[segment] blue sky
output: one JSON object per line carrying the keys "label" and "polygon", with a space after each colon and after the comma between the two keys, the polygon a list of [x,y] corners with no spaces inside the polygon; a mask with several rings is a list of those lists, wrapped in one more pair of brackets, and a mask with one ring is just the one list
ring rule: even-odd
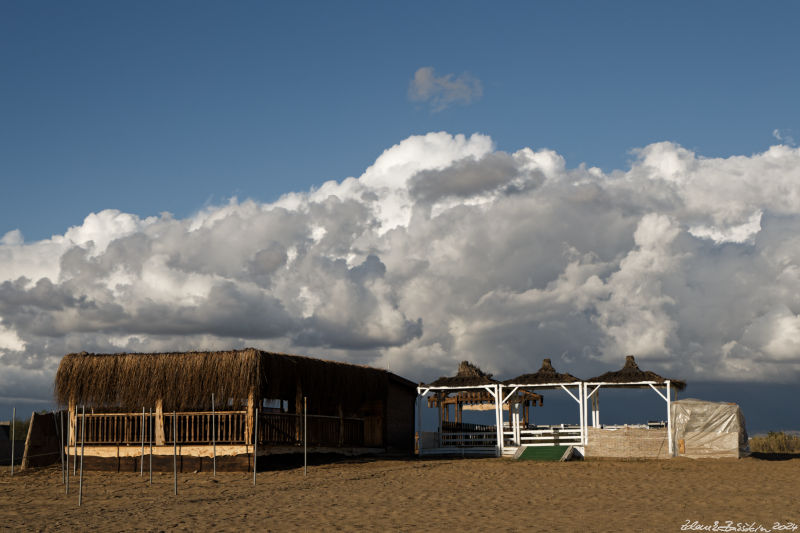
{"label": "blue sky", "polygon": [[[761,403],[759,428],[797,428],[797,416],[775,409],[800,373],[800,155],[798,2],[401,2],[0,1],[0,406],[16,400],[39,406],[52,401],[52,380],[62,355],[73,352],[146,352],[255,347],[386,367],[417,381],[450,374],[464,358],[503,378],[538,369],[542,358],[551,356],[557,369],[586,377],[621,367],[625,354],[635,354],[643,368],[691,383],[725,383],[724,392]],[[712,384],[697,389],[716,399]]]}
{"label": "blue sky", "polygon": [[[607,170],[627,168],[631,149],[667,139],[708,157],[759,152],[775,142],[772,131],[798,135],[799,56],[795,28],[800,10],[796,2],[754,3],[706,2],[524,2],[503,4],[431,2],[4,2],[0,6],[0,169],[3,191],[0,234],[19,228],[27,240],[43,239],[81,222],[87,214],[111,207],[145,216],[168,211],[180,217],[233,196],[269,201],[286,192],[306,190],[327,180],[359,175],[382,151],[410,135],[438,131],[489,134],[500,150],[549,147],[566,157],[568,167],[584,163]],[[438,112],[408,98],[408,86],[417,68],[432,66],[438,75],[467,73],[481,82],[483,95],[468,105],[454,104]]]}

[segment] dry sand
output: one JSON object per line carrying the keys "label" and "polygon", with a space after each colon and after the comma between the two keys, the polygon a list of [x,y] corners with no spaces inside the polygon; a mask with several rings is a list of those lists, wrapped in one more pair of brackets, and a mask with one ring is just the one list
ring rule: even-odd
{"label": "dry sand", "polygon": [[737,460],[597,461],[558,463],[517,462],[505,459],[375,460],[341,462],[311,466],[305,479],[301,467],[259,472],[255,488],[250,473],[217,473],[179,474],[178,495],[174,497],[172,473],[154,473],[153,486],[137,474],[89,471],[84,474],[83,506],[78,508],[77,477],[73,478],[69,495],[64,494],[60,469],[54,467],[10,475],[9,467],[0,468],[0,529],[32,531],[71,530],[134,531],[144,530],[301,531],[338,530],[393,531],[680,531],[687,521],[713,526],[714,521],[754,522],[770,530],[774,523],[800,523],[800,457],[775,462],[752,458]]}

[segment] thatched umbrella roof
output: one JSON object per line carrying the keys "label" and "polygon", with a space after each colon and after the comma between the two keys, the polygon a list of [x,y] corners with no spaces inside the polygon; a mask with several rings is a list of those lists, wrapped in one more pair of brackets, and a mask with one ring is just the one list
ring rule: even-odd
{"label": "thatched umbrella roof", "polygon": [[542,366],[537,372],[533,373],[524,374],[512,379],[506,380],[502,383],[507,384],[523,384],[527,385],[542,384],[562,384],[580,382],[580,379],[570,374],[557,372],[553,367],[549,358],[544,358]]}
{"label": "thatched umbrella roof", "polygon": [[461,361],[456,375],[451,377],[442,377],[424,386],[441,387],[465,387],[498,384],[497,380],[492,379],[492,375],[485,372],[476,366],[466,361]]}
{"label": "thatched umbrella roof", "polygon": [[[625,364],[621,370],[608,372],[585,381],[590,382],[599,382],[623,384],[650,381],[664,384],[668,379],[653,372],[640,370],[636,362],[633,355],[627,355]],[[672,386],[679,390],[685,389],[686,383],[680,380],[670,380]]]}
{"label": "thatched umbrella roof", "polygon": [[319,409],[330,404],[335,410],[340,402],[344,409],[354,409],[365,402],[385,398],[389,379],[413,389],[414,384],[385,370],[301,356],[272,353],[249,348],[241,350],[210,352],[136,354],[90,354],[85,352],[65,355],[60,364],[55,379],[55,397],[60,404],[67,405],[70,400],[97,408],[138,411],[144,406],[152,406],[161,398],[164,410],[209,409],[211,393],[215,395],[218,407],[231,402],[236,409],[246,401],[252,389],[258,398],[294,400],[299,389]]}

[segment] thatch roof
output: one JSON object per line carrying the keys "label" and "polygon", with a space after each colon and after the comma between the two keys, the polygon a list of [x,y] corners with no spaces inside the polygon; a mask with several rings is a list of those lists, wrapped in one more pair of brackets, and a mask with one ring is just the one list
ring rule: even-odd
{"label": "thatch roof", "polygon": [[[596,382],[617,383],[622,384],[649,381],[660,383],[664,383],[668,379],[650,371],[642,371],[636,363],[633,355],[627,355],[625,364],[621,370],[617,371],[608,372],[585,381],[590,382]],[[679,390],[685,389],[686,383],[680,380],[670,380],[672,386]]]}
{"label": "thatch roof", "polygon": [[524,384],[528,385],[541,384],[562,384],[580,382],[580,379],[568,373],[558,373],[553,367],[549,358],[544,358],[542,366],[537,372],[533,373],[524,374],[512,379],[506,380],[502,383],[507,384]]}
{"label": "thatch roof", "polygon": [[442,377],[424,386],[443,387],[465,387],[485,385],[494,385],[499,381],[492,379],[492,375],[485,372],[476,366],[466,361],[461,361],[456,375],[451,377]]}
{"label": "thatch roof", "polygon": [[235,351],[144,354],[68,354],[61,360],[55,381],[55,397],[60,404],[67,405],[71,397],[76,403],[99,408],[139,411],[144,406],[153,406],[160,397],[164,410],[210,409],[210,396],[214,394],[218,405],[231,401],[236,408],[245,403],[252,388],[259,398],[294,400],[299,386],[306,397],[316,405],[332,404],[334,409],[340,402],[344,409],[354,409],[363,403],[384,398],[390,379],[412,389],[413,383],[383,370],[368,367],[301,356],[272,353],[249,348]]}

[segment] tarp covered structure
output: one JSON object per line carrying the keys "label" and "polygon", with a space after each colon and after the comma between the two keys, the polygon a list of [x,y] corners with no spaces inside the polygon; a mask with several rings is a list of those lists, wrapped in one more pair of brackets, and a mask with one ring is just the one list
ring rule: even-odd
{"label": "tarp covered structure", "polygon": [[744,418],[738,405],[733,403],[703,401],[695,399],[685,399],[671,403],[671,417],[673,436],[673,442],[677,443],[676,455],[691,458],[738,458],[749,455],[748,437]]}

